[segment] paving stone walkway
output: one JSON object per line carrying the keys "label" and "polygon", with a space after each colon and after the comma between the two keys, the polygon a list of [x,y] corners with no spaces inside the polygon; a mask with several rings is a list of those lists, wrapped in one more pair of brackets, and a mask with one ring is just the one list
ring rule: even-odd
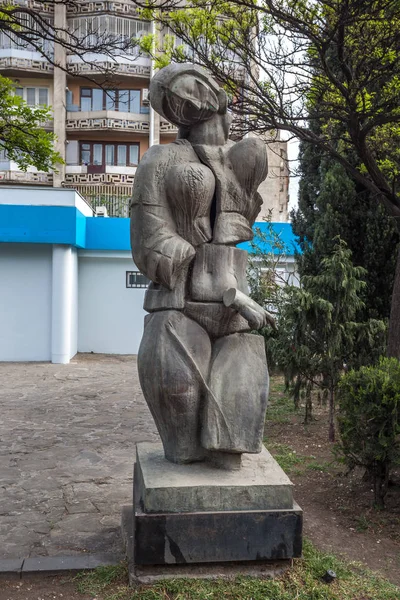
{"label": "paving stone walkway", "polygon": [[131,502],[132,488],[132,475],[135,443],[142,441],[157,441],[158,437],[154,423],[140,391],[135,356],[79,355],[68,366],[39,363],[0,363],[0,559],[42,556],[73,555],[84,553],[122,554],[119,528],[120,524],[121,506]]}

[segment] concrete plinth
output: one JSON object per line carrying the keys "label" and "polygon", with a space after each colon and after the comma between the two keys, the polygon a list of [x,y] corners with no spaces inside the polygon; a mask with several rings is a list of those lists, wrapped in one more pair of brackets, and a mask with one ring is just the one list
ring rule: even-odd
{"label": "concrete plinth", "polygon": [[265,447],[260,454],[243,454],[241,469],[233,471],[219,469],[206,462],[193,463],[189,465],[173,463],[165,459],[162,444],[142,443],[137,445],[137,461],[139,494],[145,513],[177,513],[214,511],[238,511],[284,509],[293,509],[292,483]]}
{"label": "concrete plinth", "polygon": [[280,467],[266,450],[258,455],[243,455],[243,465],[240,471],[228,472],[217,469],[206,463],[178,465],[165,461],[160,444],[138,444],[134,480],[134,502],[132,507],[123,507],[122,529],[130,565],[131,578],[142,581],[153,581],[162,576],[216,576],[220,573],[260,573],[260,569],[270,576],[286,566],[291,559],[302,555],[302,510],[292,499],[292,484]]}

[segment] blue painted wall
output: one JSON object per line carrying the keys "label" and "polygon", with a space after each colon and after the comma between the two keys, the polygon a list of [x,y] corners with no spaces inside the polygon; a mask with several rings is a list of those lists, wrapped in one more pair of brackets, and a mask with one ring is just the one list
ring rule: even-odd
{"label": "blue painted wall", "polygon": [[[253,227],[255,234],[253,242],[254,245],[264,252],[268,252],[272,251],[276,254],[286,254],[290,256],[296,252],[300,252],[300,248],[298,245],[290,223],[270,223],[264,221],[260,222],[256,222]],[[239,244],[238,247],[246,250],[250,253],[254,251],[250,242],[244,242],[246,243]]]}
{"label": "blue painted wall", "polygon": [[[103,250],[130,251],[130,219],[124,218],[85,217],[76,207],[13,205],[0,205],[0,242],[65,244],[92,250]],[[295,250],[298,249],[291,225],[287,223],[273,223],[272,227],[284,247],[284,252],[289,255],[293,255]],[[255,242],[264,251],[271,251],[269,224],[265,222],[257,222],[254,226],[256,233]],[[253,251],[249,242],[238,245],[241,248]],[[262,232],[261,237],[257,239],[257,229]],[[274,251],[279,252],[275,247]]]}
{"label": "blue painted wall", "polygon": [[114,218],[88,217],[86,220],[86,248],[93,250],[126,250],[130,251],[130,218]]}
{"label": "blue painted wall", "polygon": [[70,245],[83,248],[85,244],[85,217],[74,207],[46,206],[11,205],[0,205],[0,242],[15,242],[61,244]]}

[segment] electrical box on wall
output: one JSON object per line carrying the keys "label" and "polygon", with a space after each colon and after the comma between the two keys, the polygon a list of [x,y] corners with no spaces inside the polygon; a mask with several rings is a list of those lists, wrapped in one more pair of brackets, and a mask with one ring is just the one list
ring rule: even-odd
{"label": "electrical box on wall", "polygon": [[96,206],[95,209],[95,216],[98,217],[108,217],[107,208],[104,206]]}

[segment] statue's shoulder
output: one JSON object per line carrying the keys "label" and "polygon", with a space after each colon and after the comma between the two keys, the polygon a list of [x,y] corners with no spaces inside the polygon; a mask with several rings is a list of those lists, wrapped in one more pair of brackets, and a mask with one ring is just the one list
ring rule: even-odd
{"label": "statue's shoulder", "polygon": [[179,139],[167,144],[160,144],[154,145],[147,150],[144,155],[142,159],[140,164],[145,163],[153,162],[157,162],[165,160],[170,160],[172,156],[188,153],[186,152],[193,152],[192,145],[188,141],[183,139]]}

